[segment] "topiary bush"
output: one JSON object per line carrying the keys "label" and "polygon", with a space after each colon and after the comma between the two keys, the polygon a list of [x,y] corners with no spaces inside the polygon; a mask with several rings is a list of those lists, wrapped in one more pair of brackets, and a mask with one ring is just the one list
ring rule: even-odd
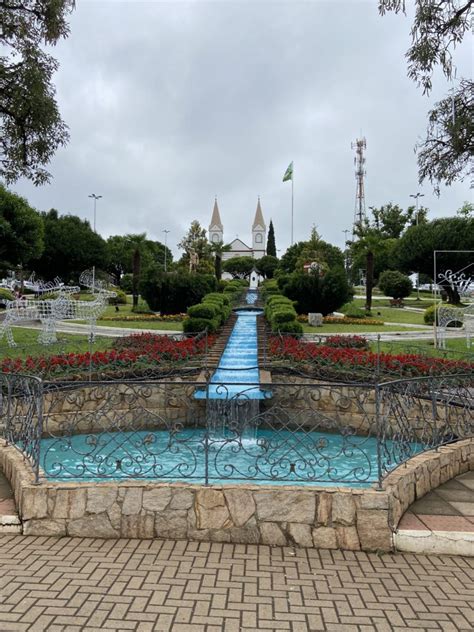
{"label": "topiary bush", "polygon": [[159,311],[163,314],[173,314],[186,312],[187,308],[200,302],[207,293],[214,292],[217,288],[217,281],[214,275],[177,272],[164,273],[158,266],[150,266],[144,271],[142,280],[140,284],[140,293],[153,311]]}
{"label": "topiary bush", "polygon": [[291,322],[285,322],[280,325],[277,332],[284,334],[290,334],[296,337],[302,336],[303,332],[303,328],[301,324],[295,320]]}
{"label": "topiary bush", "polygon": [[217,331],[219,324],[216,320],[212,319],[198,318],[186,318],[183,322],[183,329],[184,333],[198,333],[203,331],[207,329],[207,333],[214,333]]}
{"label": "topiary bush", "polygon": [[188,308],[187,313],[190,318],[204,319],[208,319],[210,320],[216,318],[220,314],[220,310],[215,304],[209,303],[201,303]]}
{"label": "topiary bush", "polygon": [[366,317],[366,312],[354,303],[350,302],[342,306],[341,311],[346,317],[351,318],[362,319]]}
{"label": "topiary bush", "polygon": [[393,298],[394,299],[402,299],[410,295],[413,288],[412,283],[408,276],[405,275],[398,271],[386,270],[379,276],[378,287],[384,294]]}

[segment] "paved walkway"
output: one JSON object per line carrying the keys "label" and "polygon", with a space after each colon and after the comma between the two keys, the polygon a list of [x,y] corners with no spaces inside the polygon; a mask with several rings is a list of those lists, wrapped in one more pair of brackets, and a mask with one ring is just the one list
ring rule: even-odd
{"label": "paved walkway", "polygon": [[427,553],[459,553],[474,556],[474,471],[470,471],[455,478],[443,484],[411,505],[400,521],[396,538],[397,547],[407,551]]}
{"label": "paved walkway", "polygon": [[105,630],[145,632],[253,632],[264,630],[279,632],[331,631],[336,632],[403,632],[407,630],[452,632],[474,630],[474,560],[460,557],[427,557],[408,554],[382,555],[334,551],[323,551],[250,545],[213,544],[151,540],[113,540],[0,536],[0,631],[5,632],[21,631],[42,632],[101,632]]}

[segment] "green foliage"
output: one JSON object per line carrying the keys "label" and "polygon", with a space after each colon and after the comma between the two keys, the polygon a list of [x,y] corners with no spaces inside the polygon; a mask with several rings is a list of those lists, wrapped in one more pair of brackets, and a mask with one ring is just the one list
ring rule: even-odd
{"label": "green foliage", "polygon": [[102,237],[92,230],[89,222],[73,215],[59,215],[57,211],[53,209],[48,212],[41,214],[44,224],[44,250],[42,255],[34,264],[34,268],[40,277],[47,279],[57,275],[67,282],[72,281],[76,282],[83,271],[94,266],[103,270],[107,268],[107,259],[106,244]]}
{"label": "green foliage", "polygon": [[246,279],[250,274],[252,270],[256,265],[256,260],[252,257],[243,256],[241,257],[234,257],[225,261],[223,264],[222,269],[226,272],[230,274],[236,279]]}
{"label": "green foliage", "polygon": [[127,294],[131,294],[132,290],[132,274],[127,273],[122,276],[120,280],[120,286],[123,291]]}
{"label": "green foliage", "polygon": [[5,288],[0,288],[0,307],[3,307],[4,305],[3,301],[13,301],[15,297],[14,296],[13,292]]}
{"label": "green foliage", "polygon": [[287,281],[282,283],[281,288],[285,296],[296,302],[296,309],[299,314],[306,314],[310,312],[318,312],[326,315],[336,310],[351,299],[352,292],[345,275],[342,270],[335,269],[330,271],[321,278],[317,274],[297,273],[292,274]]}
{"label": "green foliage", "polygon": [[122,290],[118,289],[115,289],[116,296],[110,297],[108,301],[110,305],[126,305],[127,303],[127,297],[126,293]]}
{"label": "green foliage", "polygon": [[272,279],[275,271],[278,265],[278,259],[274,256],[269,255],[265,255],[256,261],[256,267],[259,273],[267,279]]}
{"label": "green foliage", "polygon": [[[115,282],[120,284],[123,288],[123,279],[125,275],[131,275],[133,272],[134,255],[138,248],[140,259],[140,269],[142,270],[153,264],[164,267],[165,251],[165,246],[160,242],[147,239],[146,233],[140,234],[115,235],[108,238],[106,243],[107,255],[107,269],[115,278]],[[172,252],[166,246],[166,254],[167,266],[171,265],[173,258]],[[132,293],[132,279],[130,276],[130,282],[125,291]]]}
{"label": "green foliage", "polygon": [[386,271],[381,274],[378,285],[382,293],[395,299],[401,299],[409,296],[413,288],[412,282],[409,277],[397,271]]}
{"label": "green foliage", "polygon": [[[413,272],[420,272],[432,276],[434,268],[434,251],[474,250],[474,218],[452,217],[450,218],[437,219],[422,226],[414,226],[408,229],[399,241],[397,248],[397,256],[400,270],[408,273]],[[436,259],[437,269],[437,274],[444,273],[448,270],[458,271],[472,263],[472,254],[459,252],[438,252]],[[460,302],[459,293],[444,280],[438,276],[437,282],[445,291],[448,296],[448,302],[455,305]]]}
{"label": "green foliage", "polygon": [[200,302],[206,294],[216,289],[218,283],[213,275],[204,275],[179,272],[173,272],[165,274],[156,266],[152,266],[144,271],[142,280],[140,284],[140,292],[153,311],[159,311],[163,314],[173,314],[186,312],[187,308]]}
{"label": "green foliage", "polygon": [[[440,306],[439,304],[437,305],[432,305],[427,308],[424,312],[423,319],[426,325],[433,325],[437,308]],[[464,311],[464,308],[459,308],[459,314],[461,318]],[[456,309],[455,306],[446,304],[446,307],[450,307],[452,309]],[[460,323],[462,321],[455,321]]]}
{"label": "green foliage", "polygon": [[303,334],[303,327],[300,323],[295,320],[290,322],[285,322],[280,325],[277,331],[282,334],[288,334],[293,335],[297,338]]}
{"label": "green foliage", "polygon": [[267,300],[264,311],[266,319],[268,320],[274,333],[282,332],[289,333],[301,333],[302,331],[301,326],[296,321],[297,315],[291,300],[281,295],[273,295]]}
{"label": "green foliage", "polygon": [[5,268],[21,265],[24,266],[41,255],[44,245],[44,228],[40,215],[31,207],[25,199],[9,191],[0,184],[0,265]]}
{"label": "green foliage", "polygon": [[188,318],[183,321],[183,331],[186,333],[197,333],[206,330],[211,334],[216,332],[218,328],[219,323],[214,320],[207,319],[201,318]]}
{"label": "green foliage", "polygon": [[187,311],[188,316],[192,318],[208,319],[210,320],[214,318],[218,315],[219,311],[219,306],[215,304],[209,303],[202,303],[189,307]]}
{"label": "green foliage", "polygon": [[[472,172],[471,165],[474,142],[474,120],[472,114],[474,106],[474,83],[471,79],[461,79],[458,86],[429,112],[427,134],[425,140],[417,144],[419,175],[420,183],[427,178],[435,185],[435,191],[439,192],[439,181],[448,185],[457,180],[462,180]],[[450,80],[455,73],[455,67],[452,60],[452,49],[461,43],[464,37],[470,30],[472,0],[443,0],[439,3],[425,0],[414,0],[414,21],[411,29],[412,43],[406,54],[408,61],[408,76],[418,84],[422,86],[425,93],[430,93],[432,86],[432,76],[436,67],[440,65],[444,74]],[[405,12],[405,0],[379,0],[379,10],[382,15],[387,11]]]}
{"label": "green foliage", "polygon": [[58,66],[57,60],[43,51],[44,44],[50,47],[69,34],[67,16],[75,6],[74,0],[24,0],[20,2],[0,2],[0,42],[2,46],[2,55],[0,59],[0,124],[2,131],[0,138],[0,177],[9,183],[23,177],[30,179],[37,185],[48,181],[51,176],[44,167],[49,163],[58,148],[66,143],[69,137],[67,127],[61,119],[55,98],[55,89],[52,83],[52,76]]}
{"label": "green foliage", "polygon": [[188,270],[193,257],[197,255],[198,269],[192,271],[200,272],[199,267],[205,266],[207,272],[215,269],[212,262],[211,251],[211,247],[206,236],[206,230],[202,228],[197,220],[193,220],[188,231],[179,243],[178,247],[185,251],[180,261],[182,267]]}
{"label": "green foliage", "polygon": [[366,317],[366,312],[362,309],[352,302],[350,302],[344,305],[343,305],[340,311],[348,318],[362,319]]}
{"label": "green foliage", "polygon": [[268,235],[267,240],[266,255],[269,256],[276,257],[277,255],[275,239],[274,228],[272,220],[270,220]]}

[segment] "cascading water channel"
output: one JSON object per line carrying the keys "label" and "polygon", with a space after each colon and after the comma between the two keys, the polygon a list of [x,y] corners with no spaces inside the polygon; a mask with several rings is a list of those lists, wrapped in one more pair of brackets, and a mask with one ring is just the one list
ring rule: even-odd
{"label": "cascading water channel", "polygon": [[[224,350],[217,368],[211,379],[207,390],[196,391],[195,398],[207,400],[207,420],[208,426],[212,433],[224,433],[228,430],[238,431],[240,435],[243,430],[249,430],[251,434],[255,434],[255,424],[251,423],[259,414],[259,401],[271,397],[271,392],[260,389],[260,380],[258,362],[257,317],[263,311],[254,309],[242,309],[237,311],[237,320]],[[256,292],[248,291],[246,299],[247,304],[251,305],[255,303],[257,296]]]}

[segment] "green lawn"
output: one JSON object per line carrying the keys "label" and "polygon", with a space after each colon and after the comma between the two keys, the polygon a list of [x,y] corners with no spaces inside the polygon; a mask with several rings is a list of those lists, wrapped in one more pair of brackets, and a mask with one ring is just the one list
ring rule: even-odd
{"label": "green lawn", "polygon": [[[415,297],[415,300],[405,299],[404,300],[406,306],[422,309],[425,309],[433,304],[433,300],[426,300],[422,299],[418,302]],[[374,297],[372,303],[372,313],[381,307],[390,308],[390,301],[387,299]],[[365,305],[365,300],[361,298],[357,298],[352,301],[359,308],[363,309]],[[398,311],[402,311],[404,308],[392,308]]]}
{"label": "green lawn", "polygon": [[150,329],[160,331],[182,331],[182,322],[176,322],[142,321],[110,321],[98,320],[98,326],[123,328],[142,329]]}
{"label": "green lawn", "polygon": [[[435,349],[432,341],[423,340],[383,342],[380,343],[380,351],[394,354],[415,353],[419,353],[441,357],[447,357],[453,359],[464,359],[468,361],[474,362],[474,345],[469,350],[466,346],[465,338],[449,339],[446,342],[446,350],[440,349]],[[376,351],[379,343],[371,343],[371,350]]]}
{"label": "green lawn", "polygon": [[8,357],[46,356],[64,353],[84,353],[88,351],[94,351],[103,350],[109,348],[113,342],[114,338],[104,338],[96,337],[95,342],[91,345],[88,340],[88,337],[83,335],[63,334],[58,334],[58,341],[50,345],[44,345],[38,342],[39,330],[20,327],[12,327],[14,339],[17,344],[17,347],[8,347],[5,339],[0,340],[0,359]]}
{"label": "green lawn", "polygon": [[420,331],[419,329],[410,327],[402,327],[394,325],[355,325],[333,324],[325,324],[321,327],[312,327],[304,323],[302,324],[305,333],[324,334],[330,333],[339,334],[350,334],[381,332],[379,333],[398,331]]}

